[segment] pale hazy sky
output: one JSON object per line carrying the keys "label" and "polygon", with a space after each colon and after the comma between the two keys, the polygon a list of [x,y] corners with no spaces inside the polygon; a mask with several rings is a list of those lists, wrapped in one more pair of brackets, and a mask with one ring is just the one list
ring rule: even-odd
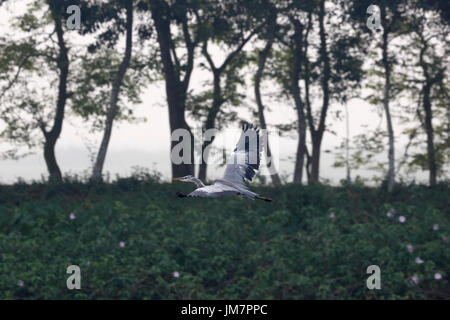
{"label": "pale hazy sky", "polygon": [[[147,122],[141,123],[115,123],[105,165],[105,172],[109,172],[113,176],[117,174],[124,176],[130,174],[134,166],[144,167],[161,172],[167,181],[170,176],[170,150],[169,146],[170,134],[165,96],[164,82],[153,84],[146,89],[142,97],[143,103],[133,107],[136,117],[146,117]],[[56,155],[63,173],[81,173],[90,169],[91,165],[87,148],[87,141],[95,146],[99,145],[101,135],[90,134],[87,127],[78,119],[71,119],[65,122],[62,133],[56,148]],[[26,180],[40,179],[41,175],[46,175],[46,169],[41,150],[37,149],[35,154],[16,161],[9,160],[0,162],[0,183],[6,183],[15,182],[20,176]],[[375,111],[376,107],[358,98],[349,102],[348,107],[350,118],[350,135],[354,136],[374,128],[379,123],[380,119]],[[289,175],[290,182],[293,169],[293,158],[296,152],[297,138],[295,131],[288,137],[279,138],[279,145],[273,147],[275,151],[279,150],[279,157],[280,161],[279,170],[282,175]],[[271,104],[268,99],[264,103],[273,110],[265,115],[269,125],[289,123],[296,119],[296,115],[292,101]],[[345,121],[337,121],[329,114],[327,125],[337,132],[337,136],[326,133],[324,137],[322,150],[333,149],[340,144],[345,136]],[[321,177],[329,179],[335,183],[344,178],[346,173],[345,168],[333,169],[334,155],[322,152],[321,167]],[[0,31],[8,30],[8,22],[11,17],[11,10],[15,14],[23,11],[25,0],[12,2],[8,7],[9,13],[5,7],[0,8]],[[195,69],[191,83],[191,88],[201,88],[204,81],[210,79],[210,75],[206,72]],[[215,168],[209,167],[209,178],[219,178],[223,172],[223,168]],[[254,104],[253,89],[250,82],[247,91],[247,103]],[[357,173],[368,178],[375,174],[371,171],[352,172],[353,178]],[[248,121],[255,121],[246,110],[238,114]],[[268,90],[275,91],[274,86],[269,83],[265,82],[263,86],[263,91]],[[8,149],[9,145],[5,142],[0,140],[0,151]],[[398,138],[398,155],[403,154],[402,141]],[[220,62],[221,51],[217,50],[212,55]],[[344,112],[343,106],[332,104],[330,112],[340,108]],[[230,129],[238,130],[238,123],[229,125]],[[190,124],[194,127],[200,125],[189,120]],[[233,146],[236,141],[226,141]],[[425,177],[424,173],[420,175],[421,179]]]}

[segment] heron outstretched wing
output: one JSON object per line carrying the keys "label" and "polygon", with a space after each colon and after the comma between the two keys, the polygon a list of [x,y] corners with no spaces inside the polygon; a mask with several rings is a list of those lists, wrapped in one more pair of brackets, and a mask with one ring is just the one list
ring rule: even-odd
{"label": "heron outstretched wing", "polygon": [[242,187],[246,187],[245,180],[253,181],[252,180],[255,174],[255,171],[259,169],[262,149],[263,144],[259,134],[259,129],[251,124],[245,123],[243,127],[243,130],[239,140],[230,158],[226,167],[223,179],[238,185]]}

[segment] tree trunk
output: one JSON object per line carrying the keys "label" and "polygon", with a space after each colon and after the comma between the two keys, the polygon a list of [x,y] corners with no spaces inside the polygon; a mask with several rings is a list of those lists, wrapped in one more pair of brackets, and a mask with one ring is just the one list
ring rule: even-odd
{"label": "tree trunk", "polygon": [[[209,109],[207,117],[204,124],[204,130],[214,129],[215,124],[215,120],[223,102],[221,91],[220,81],[222,70],[214,68],[213,71],[213,100],[212,107]],[[208,141],[204,141],[201,148],[202,156],[201,162],[199,165],[199,179],[206,182],[207,174],[207,169],[208,165],[206,161],[209,155],[207,147],[215,141],[213,136],[212,139]]]}
{"label": "tree trunk", "polygon": [[62,127],[64,118],[67,96],[67,82],[69,70],[69,65],[68,50],[65,44],[64,35],[61,20],[61,14],[58,8],[49,1],[48,2],[53,20],[54,20],[55,28],[59,50],[59,55],[57,59],[57,67],[59,70],[59,74],[58,95],[55,115],[53,125],[50,131],[46,131],[45,127],[42,123],[41,127],[44,137],[44,157],[49,174],[49,180],[53,182],[62,182],[62,175],[55,156],[55,147],[62,131]]}
{"label": "tree trunk", "polygon": [[[308,41],[309,33],[312,27],[312,15],[311,12],[308,16],[308,24],[307,29],[305,34],[303,59],[304,71],[305,98],[306,116],[306,120],[310,130],[311,138],[315,131],[314,123],[312,114],[310,98],[310,69],[308,57],[308,49],[309,45]],[[307,180],[308,184],[312,184],[312,156],[309,152],[307,147],[305,144],[306,166]]]}
{"label": "tree trunk", "polygon": [[316,135],[312,137],[312,147],[311,168],[311,181],[310,183],[314,184],[319,183],[320,158],[321,148],[322,136],[317,133],[316,134]]}
{"label": "tree trunk", "polygon": [[[274,39],[272,35],[268,40],[263,50],[259,52],[258,63],[258,67],[257,71],[255,75],[254,86],[256,103],[257,103],[260,126],[263,129],[267,129],[264,112],[264,106],[262,100],[260,89],[260,85],[263,75],[267,58],[271,49]],[[271,168],[269,174],[270,172],[271,179],[274,186],[278,186],[281,185],[281,181],[274,164],[271,158],[272,156],[268,139],[267,135],[266,148],[267,148],[266,153],[267,159],[271,163],[268,162],[269,167]]]}
{"label": "tree trunk", "polygon": [[325,1],[323,0],[320,2],[319,19],[320,50],[319,51],[323,66],[322,86],[323,98],[319,122],[317,130],[314,129],[312,118],[312,114],[310,106],[308,108],[308,117],[311,119],[310,124],[312,143],[312,152],[311,175],[311,183],[319,183],[320,173],[320,167],[321,145],[326,126],[326,118],[329,105],[330,92],[329,87],[329,83],[331,75],[331,71],[327,47],[326,32],[324,24],[325,14]]}
{"label": "tree trunk", "polygon": [[[176,69],[172,60],[171,51],[171,45],[172,41],[170,27],[170,9],[165,2],[158,0],[150,0],[150,5],[155,26],[157,33],[157,39],[159,44],[161,57],[165,79],[165,83],[166,95],[168,106],[170,130],[172,132],[178,129],[186,129],[192,136],[190,128],[187,123],[185,117],[185,109],[186,93],[188,86],[191,67],[193,60],[193,48],[191,44],[187,45],[189,51],[188,56],[189,65],[187,67],[187,71],[184,82],[180,81],[179,74]],[[191,147],[191,163],[186,163],[176,164],[171,160],[172,177],[179,177],[194,174],[194,148]],[[181,141],[171,141],[171,151]],[[189,31],[184,29],[185,33]],[[191,146],[193,142],[191,138]]]}
{"label": "tree trunk", "polygon": [[312,157],[309,153],[307,146],[305,144],[305,149],[306,165],[305,167],[307,176],[307,180],[308,184],[311,184],[311,163]]}
{"label": "tree trunk", "polygon": [[126,42],[125,53],[114,80],[111,91],[110,100],[110,105],[106,117],[104,133],[93,170],[92,176],[92,180],[97,181],[97,182],[102,180],[102,176],[103,168],[112,132],[113,123],[118,111],[118,102],[120,90],[123,80],[131,59],[132,49],[133,16],[133,0],[128,0],[126,4]]}
{"label": "tree trunk", "polygon": [[437,182],[437,176],[438,166],[436,160],[436,152],[434,142],[434,131],[432,122],[433,116],[431,98],[431,91],[434,84],[439,82],[442,78],[443,73],[441,69],[434,75],[430,75],[428,65],[424,60],[424,56],[428,48],[428,43],[420,32],[419,34],[420,39],[423,46],[421,49],[419,57],[419,63],[422,69],[425,79],[422,91],[422,103],[425,114],[424,127],[427,138],[427,157],[429,172],[429,182],[430,186],[435,186]]}
{"label": "tree trunk", "polygon": [[[389,163],[387,179],[388,179],[388,191],[391,192],[395,184],[395,146],[394,133],[389,104],[390,100],[390,78],[391,68],[388,56],[388,40],[389,30],[386,26],[383,31],[382,54],[382,61],[384,69],[385,79],[384,92],[383,105],[386,117],[389,142],[388,159]],[[381,8],[382,21],[386,21],[386,7]]]}
{"label": "tree trunk", "polygon": [[293,23],[295,31],[294,36],[295,40],[294,49],[294,59],[291,74],[291,88],[297,113],[298,125],[298,143],[297,147],[293,183],[302,183],[303,170],[306,145],[306,121],[303,102],[301,98],[301,94],[299,84],[302,59],[303,33],[303,27],[299,21],[291,17],[291,22]]}
{"label": "tree trunk", "polygon": [[56,159],[55,152],[56,141],[54,138],[50,138],[47,133],[47,137],[45,138],[44,145],[44,157],[48,172],[49,172],[49,181],[58,183],[63,181],[62,180],[62,174]]}
{"label": "tree trunk", "polygon": [[351,176],[350,159],[349,155],[350,151],[350,145],[349,147],[350,141],[350,131],[348,106],[346,102],[345,106],[346,122],[346,134],[345,147],[345,151],[346,175],[346,179],[349,184],[351,181]]}
{"label": "tree trunk", "polygon": [[431,87],[430,83],[426,83],[423,92],[423,106],[425,113],[425,129],[427,137],[427,147],[429,174],[429,182],[430,186],[435,186],[437,178],[437,168],[435,156],[434,136],[434,132],[432,122],[433,117],[432,112],[430,96]]}

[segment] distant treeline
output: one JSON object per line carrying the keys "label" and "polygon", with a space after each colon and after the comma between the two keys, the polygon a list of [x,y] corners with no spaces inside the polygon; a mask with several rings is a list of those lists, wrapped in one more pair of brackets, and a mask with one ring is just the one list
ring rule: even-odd
{"label": "distant treeline", "polygon": [[[116,121],[134,121],[133,105],[141,102],[142,91],[153,82],[164,81],[171,132],[181,128],[192,131],[188,121],[200,125],[204,129],[221,128],[238,119],[239,108],[247,108],[241,88],[253,86],[256,104],[252,110],[260,127],[266,128],[267,97],[293,105],[297,117],[277,126],[281,131],[295,130],[298,138],[292,182],[316,184],[321,181],[320,164],[324,134],[333,105],[346,107],[349,101],[356,98],[364,99],[377,107],[384,123],[376,129],[354,137],[338,137],[343,142],[337,150],[334,166],[346,168],[348,182],[352,179],[351,172],[364,166],[382,171],[388,190],[392,190],[400,173],[411,174],[418,170],[428,170],[430,186],[448,178],[450,155],[449,51],[449,32],[450,10],[448,1],[389,0],[374,1],[320,0],[291,1],[259,0],[188,0],[184,1],[146,0],[96,1],[28,0],[25,13],[17,14],[11,11],[14,1],[0,1],[0,9],[9,10],[11,32],[0,35],[0,129],[0,138],[15,148],[4,151],[3,158],[19,158],[25,148],[42,147],[50,181],[61,182],[63,175],[55,155],[55,147],[67,120],[73,117],[82,118],[96,132],[102,132],[101,142],[94,154],[92,181],[101,181],[111,135]],[[206,179],[208,166],[205,162],[195,169],[193,164],[172,164],[172,176],[181,176],[197,172],[200,179]],[[193,90],[192,74],[197,69],[205,70],[211,74],[211,82],[202,85],[200,90]],[[212,140],[202,142],[202,157],[206,157]],[[375,162],[375,154],[387,152],[387,162]],[[400,150],[396,142],[400,136],[407,138],[407,146]],[[349,126],[348,117],[339,109],[335,115]],[[275,171],[271,177],[273,185],[280,185],[282,180]],[[261,88],[263,82],[272,84],[269,96]],[[214,56],[215,49],[220,48],[221,58]],[[252,81],[247,81],[245,75],[251,73]],[[167,141],[173,147],[180,141]]]}

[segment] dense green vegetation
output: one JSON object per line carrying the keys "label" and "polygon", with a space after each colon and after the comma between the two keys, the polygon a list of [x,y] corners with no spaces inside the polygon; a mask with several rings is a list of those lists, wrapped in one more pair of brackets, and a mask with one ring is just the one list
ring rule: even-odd
{"label": "dense green vegetation", "polygon": [[[210,199],[180,199],[175,196],[176,191],[187,191],[191,186],[166,184],[152,179],[130,178],[96,186],[75,181],[53,186],[39,183],[0,186],[0,299],[78,299],[82,298],[105,299],[377,299],[450,298],[448,276],[450,253],[448,249],[450,196],[448,185],[441,184],[433,188],[415,185],[399,187],[390,194],[382,190],[355,185],[338,187],[288,185],[278,188],[261,187],[256,190],[275,199],[273,203],[253,201],[238,198]],[[366,289],[367,267],[375,264],[381,267],[381,290]],[[66,285],[68,265],[78,265],[81,269],[81,290],[68,290]],[[410,279],[415,275],[418,280],[417,285]],[[413,245],[413,252],[408,252],[408,244]],[[407,219],[402,223],[398,220],[401,215]],[[434,279],[439,273],[443,279]],[[417,264],[416,257],[424,262]]]}

